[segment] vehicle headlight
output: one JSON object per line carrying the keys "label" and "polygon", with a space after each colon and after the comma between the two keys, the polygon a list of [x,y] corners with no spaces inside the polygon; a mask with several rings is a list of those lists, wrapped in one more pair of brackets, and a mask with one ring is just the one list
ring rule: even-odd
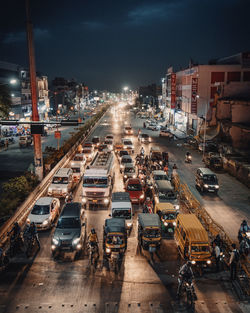
{"label": "vehicle headlight", "polygon": [[133,226],[132,225],[132,222],[128,222],[127,225],[129,227]]}
{"label": "vehicle headlight", "polygon": [[52,241],[54,245],[59,245],[59,240],[55,238],[53,238]]}
{"label": "vehicle headlight", "polygon": [[208,185],[206,184],[204,184],[204,188],[208,188]]}
{"label": "vehicle headlight", "polygon": [[80,241],[80,238],[75,238],[72,242],[73,245],[78,245]]}
{"label": "vehicle headlight", "polygon": [[45,219],[47,220],[44,220],[42,224],[45,226],[49,224],[49,219]]}
{"label": "vehicle headlight", "polygon": [[104,199],[104,204],[108,204],[109,203],[109,199],[107,198]]}
{"label": "vehicle headlight", "polygon": [[215,185],[215,188],[218,189],[219,189],[219,185]]}
{"label": "vehicle headlight", "polygon": [[136,175],[134,173],[133,178],[136,178]]}
{"label": "vehicle headlight", "polygon": [[110,253],[111,251],[111,249],[110,248],[106,248],[106,253]]}
{"label": "vehicle headlight", "polygon": [[87,198],[85,197],[82,198],[82,203],[86,204],[85,203],[87,202]]}
{"label": "vehicle headlight", "polygon": [[176,222],[174,220],[173,225],[174,226],[176,226]]}
{"label": "vehicle headlight", "polygon": [[143,199],[144,198],[144,194],[142,194],[141,196],[140,194],[140,199]]}
{"label": "vehicle headlight", "polygon": [[175,205],[175,209],[178,210],[180,209],[180,206],[179,205]]}
{"label": "vehicle headlight", "polygon": [[211,264],[211,260],[207,260],[207,264]]}
{"label": "vehicle headlight", "polygon": [[192,260],[191,262],[192,264],[196,264],[196,261]]}
{"label": "vehicle headlight", "polygon": [[164,222],[164,226],[167,226],[169,224],[166,222]]}
{"label": "vehicle headlight", "polygon": [[32,222],[31,221],[28,217],[26,222],[28,223]]}
{"label": "vehicle headlight", "polygon": [[162,161],[160,161],[159,164],[162,165]]}
{"label": "vehicle headlight", "polygon": [[124,175],[124,178],[127,178],[127,175]]}

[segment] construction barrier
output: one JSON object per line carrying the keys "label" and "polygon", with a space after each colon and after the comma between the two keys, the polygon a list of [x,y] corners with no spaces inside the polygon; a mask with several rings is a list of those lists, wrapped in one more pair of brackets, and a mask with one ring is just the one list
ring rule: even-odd
{"label": "construction barrier", "polygon": [[[182,183],[177,173],[176,175],[173,176],[173,182],[175,189],[179,195],[181,204],[188,212],[193,213],[197,216],[204,227],[207,231],[211,240],[212,240],[219,234],[223,242],[223,246],[225,250],[226,257],[229,259],[230,255],[230,251],[232,250],[231,246],[233,242],[229,236],[225,231],[222,226],[215,222],[211,216],[195,197],[185,183]],[[240,262],[240,266],[238,274],[238,279],[241,287],[248,296],[250,296],[250,265],[249,258],[241,258]]]}

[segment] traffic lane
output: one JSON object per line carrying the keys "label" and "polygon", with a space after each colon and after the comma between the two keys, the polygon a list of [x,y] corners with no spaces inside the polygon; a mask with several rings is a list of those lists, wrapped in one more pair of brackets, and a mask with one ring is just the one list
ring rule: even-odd
{"label": "traffic lane", "polygon": [[[185,163],[185,157],[186,151],[190,151],[189,147],[185,147],[180,141],[169,141],[165,138],[159,138],[158,136],[159,132],[156,132],[147,130],[143,130],[153,138],[153,142],[163,149],[169,151],[170,165],[172,167],[175,162],[178,168],[178,172],[182,180],[187,183],[190,189],[195,196],[201,203],[216,222],[223,226],[226,231],[230,234],[233,240],[237,240],[237,234],[240,224],[243,219],[249,219],[250,215],[248,210],[250,193],[249,189],[227,173],[217,173],[221,187],[217,196],[211,194],[201,195],[195,186],[195,173],[198,167],[204,167],[204,164],[201,159],[202,158],[201,154],[196,151],[192,151],[193,163],[189,164]],[[132,122],[138,130],[143,124],[143,120],[134,119]]]}

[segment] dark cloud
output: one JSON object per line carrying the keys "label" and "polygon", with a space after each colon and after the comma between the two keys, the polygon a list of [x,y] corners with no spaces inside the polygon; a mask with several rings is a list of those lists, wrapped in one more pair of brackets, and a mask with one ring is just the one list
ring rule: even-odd
{"label": "dark cloud", "polygon": [[[59,75],[84,81],[94,88],[120,89],[125,83],[134,88],[141,84],[160,81],[161,76],[165,73],[168,66],[173,65],[177,68],[187,65],[190,57],[199,62],[206,62],[211,58],[225,56],[250,49],[249,35],[250,31],[249,14],[250,0],[184,0],[128,0],[124,1],[106,0],[76,0],[72,1],[46,0],[31,0],[32,19],[35,29],[35,45],[37,69],[48,75],[50,79]],[[27,64],[27,57],[25,27],[25,15],[24,0],[10,0],[5,3],[0,21],[0,60],[23,64]]]}

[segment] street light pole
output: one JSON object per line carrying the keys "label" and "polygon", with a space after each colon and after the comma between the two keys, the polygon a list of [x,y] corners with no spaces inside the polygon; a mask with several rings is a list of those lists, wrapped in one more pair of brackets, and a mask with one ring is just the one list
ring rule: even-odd
{"label": "street light pole", "polygon": [[[27,24],[26,23],[27,30],[27,38],[29,58],[30,81],[31,94],[32,102],[32,121],[39,121],[39,117],[37,103],[37,86],[36,77],[35,58],[33,40],[33,29],[30,17],[30,13],[29,0],[26,0],[26,12]],[[41,182],[43,176],[43,161],[42,156],[41,135],[39,134],[33,134],[34,146],[34,154],[35,172]]]}

